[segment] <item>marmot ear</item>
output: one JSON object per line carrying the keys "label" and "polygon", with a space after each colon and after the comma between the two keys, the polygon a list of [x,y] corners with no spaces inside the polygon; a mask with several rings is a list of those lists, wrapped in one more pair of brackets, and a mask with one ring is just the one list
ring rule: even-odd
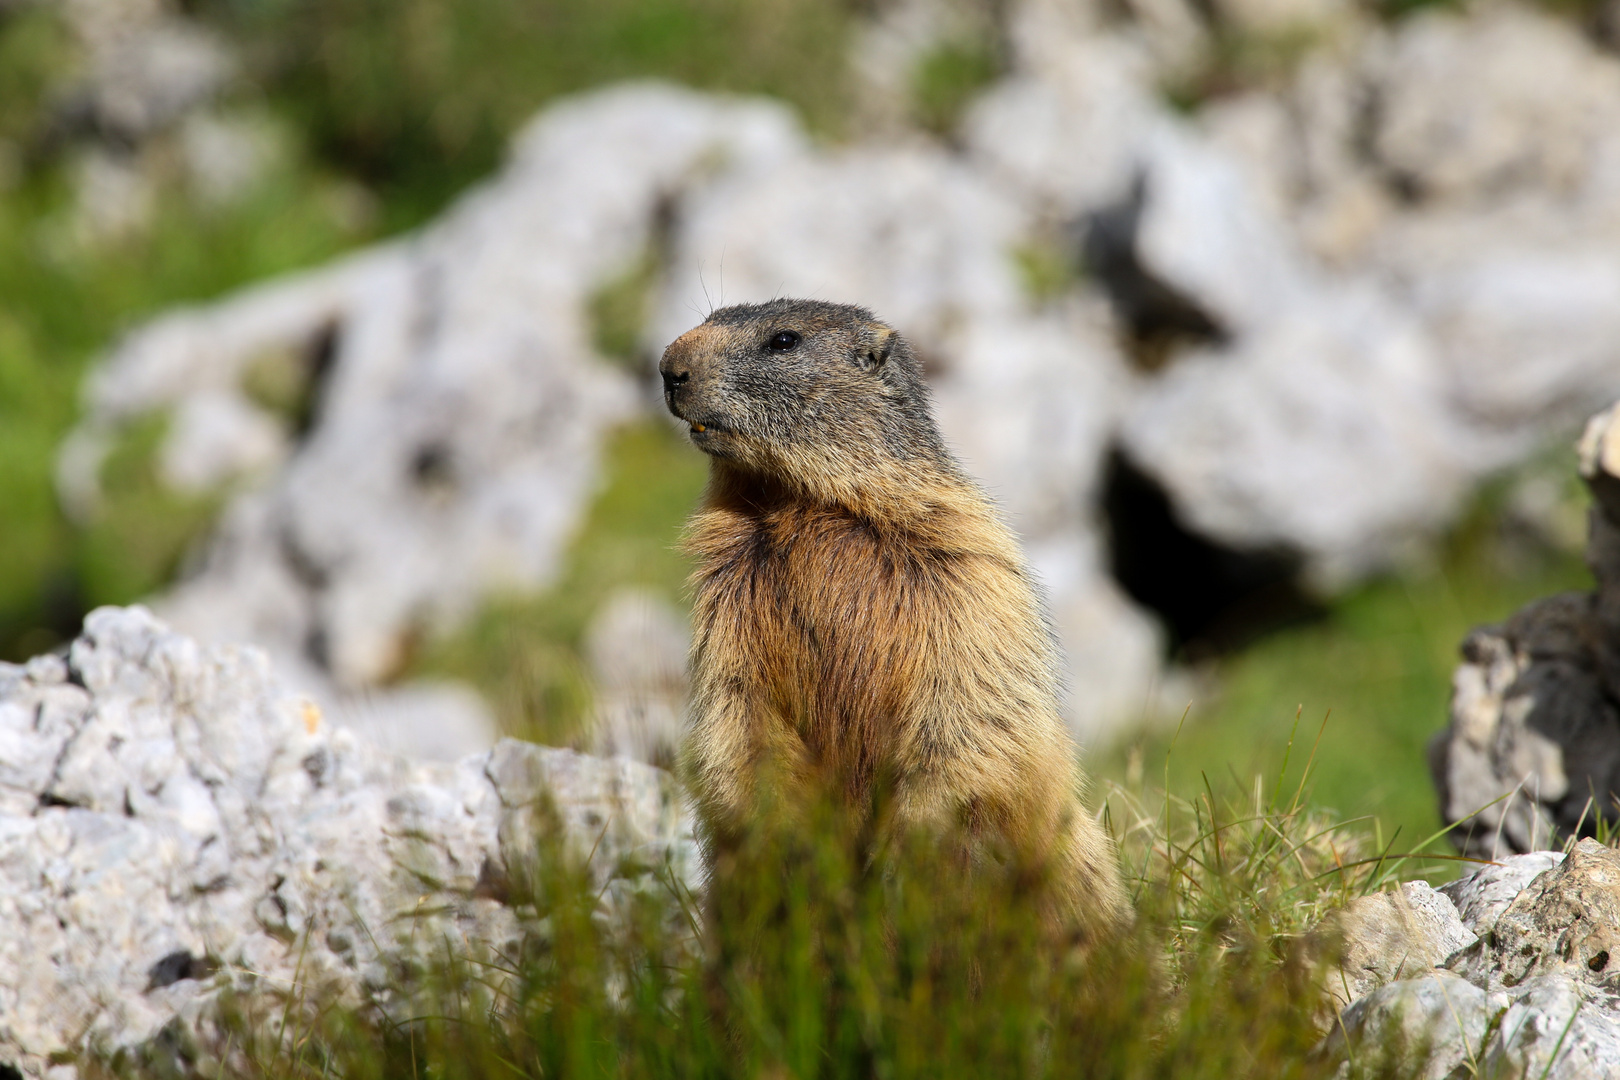
{"label": "marmot ear", "polygon": [[891,355],[895,341],[898,335],[896,331],[888,327],[874,325],[872,336],[859,356],[859,363],[864,371],[873,372],[881,368]]}

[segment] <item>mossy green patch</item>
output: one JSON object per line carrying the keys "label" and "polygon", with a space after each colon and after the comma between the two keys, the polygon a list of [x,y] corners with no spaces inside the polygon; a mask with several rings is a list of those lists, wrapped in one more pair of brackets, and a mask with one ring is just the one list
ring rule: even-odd
{"label": "mossy green patch", "polygon": [[223,503],[223,492],[193,495],[180,494],[165,485],[160,475],[159,455],[168,427],[168,416],[155,413],[128,426],[105,460],[101,472],[102,504],[80,538],[78,550],[79,579],[88,605],[127,604],[147,595],[174,578],[184,556],[209,530]]}
{"label": "mossy green patch", "polygon": [[645,358],[642,354],[642,335],[649,312],[653,290],[658,283],[659,262],[656,251],[650,248],[620,272],[598,286],[587,300],[595,347],[603,356],[628,368],[637,368]]}
{"label": "mossy green patch", "polygon": [[1209,100],[1255,89],[1278,89],[1286,85],[1306,57],[1334,39],[1332,27],[1305,24],[1261,32],[1232,29],[1219,30],[1194,64],[1171,79],[1161,90],[1165,101],[1180,111],[1193,112]]}
{"label": "mossy green patch", "polygon": [[969,102],[1001,73],[1004,65],[997,49],[988,41],[949,41],[935,48],[921,58],[913,74],[913,111],[916,122],[924,129],[946,137],[954,132]]}
{"label": "mossy green patch", "polygon": [[53,5],[25,5],[13,5],[0,11],[0,139],[25,144],[43,138],[45,122],[42,106],[63,74],[72,69],[78,58],[68,29],[59,10]]}
{"label": "mossy green patch", "polygon": [[[0,305],[0,523],[0,640],[10,631],[18,634],[43,620],[48,582],[40,580],[57,562],[66,540],[65,529],[57,509],[53,478],[55,442],[72,417],[74,373],[63,366],[45,363],[39,341],[17,314]],[[35,634],[33,644],[52,644]]]}
{"label": "mossy green patch", "polygon": [[1077,255],[1056,237],[1039,237],[1015,248],[1011,254],[1026,295],[1037,304],[1047,304],[1057,299],[1077,284],[1082,276]]}

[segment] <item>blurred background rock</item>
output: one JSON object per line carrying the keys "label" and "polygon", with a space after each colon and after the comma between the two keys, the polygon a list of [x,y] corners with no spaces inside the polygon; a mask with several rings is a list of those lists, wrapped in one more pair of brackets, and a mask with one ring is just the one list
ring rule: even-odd
{"label": "blurred background rock", "polygon": [[90,606],[147,598],[183,632],[258,642],[336,717],[402,750],[447,758],[488,745],[497,732],[669,761],[679,714],[683,567],[673,545],[706,468],[663,419],[650,372],[661,346],[715,305],[793,293],[860,301],[903,328],[927,358],[948,437],[1025,536],[1071,665],[1071,721],[1100,772],[1129,784],[1167,768],[1172,787],[1278,768],[1297,712],[1306,744],[1328,711],[1315,798],[1348,813],[1371,812],[1413,844],[1439,822],[1421,747],[1445,723],[1449,673],[1464,632],[1552,589],[1581,586],[1582,499],[1567,450],[1585,417],[1620,394],[1620,15],[1613,2],[1528,4],[1219,0],[0,0],[0,656],[19,660],[67,641]]}

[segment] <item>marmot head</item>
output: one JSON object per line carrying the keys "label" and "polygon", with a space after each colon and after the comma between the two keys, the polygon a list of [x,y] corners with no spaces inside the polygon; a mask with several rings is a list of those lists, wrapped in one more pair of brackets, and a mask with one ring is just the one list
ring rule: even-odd
{"label": "marmot head", "polygon": [[682,335],[666,349],[659,366],[669,411],[689,423],[692,442],[708,454],[746,471],[762,473],[797,486],[837,494],[892,474],[896,464],[945,463],[943,445],[928,410],[927,393],[918,362],[902,337],[863,308],[804,300],[776,300],[765,304],[732,306],[714,311],[702,324]]}

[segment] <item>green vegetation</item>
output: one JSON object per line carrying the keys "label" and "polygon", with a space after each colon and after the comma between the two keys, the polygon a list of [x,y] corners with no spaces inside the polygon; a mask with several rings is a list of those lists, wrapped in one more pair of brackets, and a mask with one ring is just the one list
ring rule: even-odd
{"label": "green vegetation", "polygon": [[[1027,871],[984,869],[970,876],[926,838],[906,838],[874,853],[871,839],[828,808],[795,808],[790,821],[747,837],[715,903],[722,912],[697,944],[698,904],[667,877],[610,918],[591,875],[557,843],[544,844],[532,880],[518,883],[514,902],[534,927],[512,957],[491,963],[451,954],[435,974],[420,980],[413,1019],[395,1023],[299,995],[239,1010],[229,1034],[246,1076],[283,1078],[688,1077],[873,1077],[1302,1078],[1330,1075],[1335,1064],[1310,1054],[1325,1025],[1319,965],[1327,954],[1304,935],[1325,911],[1414,869],[1379,859],[1361,834],[1305,809],[1302,751],[1279,780],[1179,803],[1116,791],[1110,801],[1139,917],[1118,939],[1082,948],[1044,928],[1033,907]],[[157,1075],[127,1057],[109,1063],[114,1076]]]}
{"label": "green vegetation", "polygon": [[949,42],[936,48],[921,59],[913,75],[913,111],[916,122],[926,130],[945,136],[953,133],[968,103],[1003,71],[1004,63],[990,42]]}
{"label": "green vegetation", "polygon": [[[1158,776],[1168,753],[1170,790],[1189,797],[1204,789],[1205,777],[1275,773],[1297,712],[1305,729],[1323,731],[1313,801],[1346,816],[1376,816],[1375,834],[1408,851],[1439,828],[1438,812],[1424,754],[1427,741],[1445,726],[1451,677],[1463,637],[1474,626],[1502,620],[1530,600],[1564,590],[1591,588],[1590,575],[1577,555],[1551,546],[1520,542],[1499,527],[1503,509],[1499,491],[1487,494],[1429,567],[1370,583],[1334,603],[1322,621],[1277,632],[1213,667],[1213,698],[1192,704],[1178,735],[1163,730],[1099,754],[1092,768],[1110,777]],[[1573,472],[1562,454],[1560,461],[1572,482]]]}
{"label": "green vegetation", "polygon": [[595,348],[604,356],[634,370],[646,360],[641,351],[641,338],[647,317],[652,291],[657,283],[659,264],[656,250],[649,248],[620,273],[600,285],[588,299]]}
{"label": "green vegetation", "polygon": [[241,41],[254,43],[253,66],[260,80],[306,131],[323,160],[366,181],[382,198],[387,229],[421,222],[458,190],[494,170],[510,133],[549,98],[624,78],[663,78],[702,88],[769,94],[794,103],[817,130],[838,131],[846,109],[845,45],[853,4],[841,0],[273,0],[203,0],[195,6]]}
{"label": "green vegetation", "polygon": [[79,575],[88,596],[142,598],[174,579],[182,559],[195,540],[205,532],[223,505],[220,493],[190,497],[176,493],[159,482],[157,454],[168,425],[166,415],[151,415],[130,426],[104,463],[101,479],[106,498],[97,518],[81,534]]}
{"label": "green vegetation", "polygon": [[[39,120],[39,106],[55,80],[71,67],[74,58],[66,29],[55,15],[44,7],[23,6],[0,14],[0,139],[11,141],[23,140],[33,136]],[[6,176],[0,175],[0,191],[5,187]],[[12,162],[11,167],[18,167],[21,162]]]}
{"label": "green vegetation", "polygon": [[1016,248],[1011,254],[1026,295],[1038,305],[1047,304],[1060,298],[1080,281],[1082,274],[1070,243],[1060,236],[1045,236]]}
{"label": "green vegetation", "polygon": [[1163,88],[1165,100],[1180,111],[1192,112],[1209,100],[1253,89],[1276,89],[1285,84],[1308,56],[1331,41],[1335,35],[1331,27],[1305,23],[1296,28],[1260,32],[1223,27],[1213,33],[1210,45],[1200,53],[1192,66]]}

